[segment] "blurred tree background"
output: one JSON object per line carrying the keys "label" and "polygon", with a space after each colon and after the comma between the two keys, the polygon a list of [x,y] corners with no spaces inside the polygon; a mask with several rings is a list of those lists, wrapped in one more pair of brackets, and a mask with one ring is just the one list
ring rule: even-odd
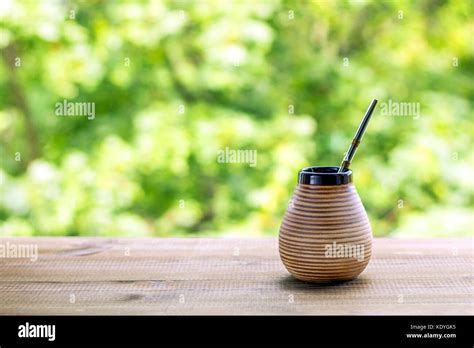
{"label": "blurred tree background", "polygon": [[[353,164],[354,180],[371,220],[375,236],[452,236],[473,234],[473,113],[474,94],[473,1],[240,1],[107,1],[1,0],[0,5],[0,161],[0,235],[97,235],[143,236],[276,235],[301,167],[312,165],[339,165],[370,100],[419,103],[420,115],[383,115],[379,104]],[[62,101],[95,103],[95,118],[56,116],[55,104]],[[218,151],[227,148],[257,150],[257,165],[217,162]]]}

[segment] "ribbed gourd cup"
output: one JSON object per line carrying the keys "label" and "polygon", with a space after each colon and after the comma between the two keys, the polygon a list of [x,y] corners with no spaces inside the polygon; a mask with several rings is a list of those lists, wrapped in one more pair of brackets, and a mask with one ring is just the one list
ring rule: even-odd
{"label": "ribbed gourd cup", "polygon": [[279,233],[279,251],[282,262],[290,273],[296,278],[304,281],[317,282],[328,282],[348,280],[355,278],[366,268],[371,256],[372,234],[370,223],[365,210],[352,180],[352,170],[347,170],[341,173],[337,173],[339,167],[309,167],[299,171],[298,184],[290,201],[282,222]]}

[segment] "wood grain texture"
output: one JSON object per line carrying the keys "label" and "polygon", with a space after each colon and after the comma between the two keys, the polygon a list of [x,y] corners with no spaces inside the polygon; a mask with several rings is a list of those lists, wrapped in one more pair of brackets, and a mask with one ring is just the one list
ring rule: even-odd
{"label": "wood grain texture", "polygon": [[[371,226],[364,208],[356,190],[353,184],[330,186],[307,185],[299,184],[296,188],[285,214],[279,232],[279,250],[282,261],[287,269],[292,275],[301,280],[316,282],[327,282],[353,279],[363,271],[369,262],[371,254],[372,236]],[[338,256],[338,248],[342,248],[341,252]]]}
{"label": "wood grain texture", "polygon": [[37,244],[39,249],[39,259],[34,262],[27,259],[0,258],[0,314],[38,314],[43,315],[66,314],[130,314],[134,315],[147,314],[473,314],[473,267],[472,239],[399,240],[395,239],[374,239],[372,259],[365,271],[356,280],[330,285],[324,285],[299,281],[290,276],[280,261],[277,240],[273,238],[252,239],[132,238],[42,238],[0,239],[0,243]]}

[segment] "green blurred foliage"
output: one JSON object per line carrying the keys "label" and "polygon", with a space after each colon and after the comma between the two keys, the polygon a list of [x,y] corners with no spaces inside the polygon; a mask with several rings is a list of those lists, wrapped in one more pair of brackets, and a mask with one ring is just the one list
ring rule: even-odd
{"label": "green blurred foliage", "polygon": [[[275,235],[295,185],[298,170],[307,165],[338,165],[370,100],[420,103],[420,118],[382,115],[378,107],[352,165],[356,185],[372,222],[374,235],[439,236],[473,234],[473,129],[472,125],[474,53],[472,20],[473,1],[242,1],[20,1],[2,0],[0,6],[0,47],[3,51],[0,66],[0,235],[111,235],[136,236],[231,235]],[[95,103],[95,119],[55,116],[55,103],[64,101]],[[258,150],[257,165],[217,162],[217,152],[224,148]]]}

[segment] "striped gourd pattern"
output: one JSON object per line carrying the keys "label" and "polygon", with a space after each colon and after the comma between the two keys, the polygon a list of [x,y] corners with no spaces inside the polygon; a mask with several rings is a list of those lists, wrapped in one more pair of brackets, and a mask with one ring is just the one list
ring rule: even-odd
{"label": "striped gourd pattern", "polygon": [[[372,235],[371,226],[364,208],[354,185],[351,183],[343,185],[331,186],[307,185],[299,184],[296,188],[293,196],[289,204],[279,231],[279,250],[282,261],[289,272],[295,277],[301,280],[319,282],[327,282],[352,279],[356,277],[364,270],[368,263],[371,255]],[[356,255],[355,250],[360,251]]]}

